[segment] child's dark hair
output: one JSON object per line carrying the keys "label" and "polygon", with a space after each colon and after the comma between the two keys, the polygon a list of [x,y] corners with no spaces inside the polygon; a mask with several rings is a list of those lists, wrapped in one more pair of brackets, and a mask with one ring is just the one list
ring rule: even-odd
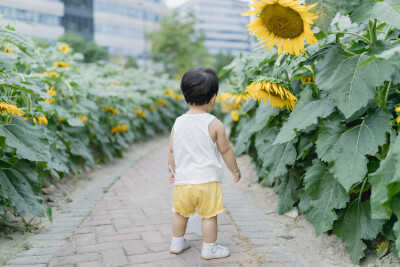
{"label": "child's dark hair", "polygon": [[193,105],[201,105],[208,104],[214,95],[218,93],[219,86],[217,73],[211,68],[200,67],[198,68],[193,68],[186,72],[183,76],[181,83],[181,90],[187,103]]}

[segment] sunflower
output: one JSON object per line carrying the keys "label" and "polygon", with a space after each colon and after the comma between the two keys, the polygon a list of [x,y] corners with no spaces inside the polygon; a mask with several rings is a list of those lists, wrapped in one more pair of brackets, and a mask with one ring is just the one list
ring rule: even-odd
{"label": "sunflower", "polygon": [[225,92],[221,94],[220,97],[219,101],[226,102],[228,101],[233,102],[237,104],[244,103],[242,102],[247,101],[252,97],[247,93],[240,93],[236,94],[234,93]]}
{"label": "sunflower", "polygon": [[150,112],[154,112],[152,113],[157,112],[157,109],[152,107],[151,107],[146,107],[145,109]]}
{"label": "sunflower", "polygon": [[116,108],[110,107],[102,107],[102,110],[106,112],[110,112],[115,115],[116,113],[117,115],[118,111]]}
{"label": "sunflower", "polygon": [[135,109],[133,112],[140,118],[144,118],[146,117],[146,113],[144,112],[140,109]]}
{"label": "sunflower", "polygon": [[[53,87],[50,87],[49,91],[48,89],[46,93],[51,95],[53,96],[57,95],[57,93],[54,89]],[[45,99],[44,101],[48,103],[54,103],[54,98],[50,98],[52,99]]]}
{"label": "sunflower", "polygon": [[395,108],[394,111],[398,113],[400,113],[400,106],[399,106]]}
{"label": "sunflower", "polygon": [[274,107],[281,108],[285,107],[290,110],[294,108],[297,98],[284,86],[276,82],[272,82],[267,80],[262,82],[256,81],[252,83],[246,87],[246,92],[248,92],[254,100],[260,102],[264,99],[265,104],[270,100],[270,106]]}
{"label": "sunflower", "polygon": [[0,101],[0,113],[1,113],[5,114],[10,113],[14,116],[21,116],[25,113],[15,105],[11,104],[6,102]]}
{"label": "sunflower", "polygon": [[59,122],[64,123],[62,122],[66,122],[66,120],[60,117],[57,118]]}
{"label": "sunflower", "polygon": [[113,134],[121,132],[126,132],[128,130],[128,126],[126,124],[122,124],[120,125],[119,125],[112,127],[111,132],[110,130],[111,134]]}
{"label": "sunflower", "polygon": [[46,74],[50,76],[52,76],[59,77],[60,75],[60,74],[53,71],[46,71],[42,72],[42,74]]}
{"label": "sunflower", "polygon": [[171,89],[166,89],[162,92],[166,95],[172,96],[174,93],[175,92]]}
{"label": "sunflower", "polygon": [[172,97],[177,100],[182,100],[183,98],[181,94],[173,94]]}
{"label": "sunflower", "polygon": [[63,61],[56,61],[58,62],[54,62],[53,65],[54,66],[64,68],[66,68],[70,66],[69,64]]}
{"label": "sunflower", "polygon": [[77,117],[84,123],[86,123],[88,121],[88,117],[84,115],[78,115],[75,117]]}
{"label": "sunflower", "polygon": [[23,120],[24,118],[25,120],[29,118],[31,118],[35,125],[37,125],[38,122],[40,125],[45,124],[43,125],[48,125],[48,121],[46,117],[43,115],[31,114],[27,114],[29,115],[23,116]]}
{"label": "sunflower", "polygon": [[400,117],[397,117],[396,122],[398,124],[400,124]]}
{"label": "sunflower", "polygon": [[7,53],[14,53],[14,51],[7,47],[5,49],[6,54]]}
{"label": "sunflower", "polygon": [[224,102],[222,103],[221,104],[221,110],[224,114],[225,113],[229,112],[233,110],[238,110],[242,108],[242,105],[240,104],[232,103],[228,103]]}
{"label": "sunflower", "polygon": [[230,113],[233,120],[233,121],[237,122],[239,119],[239,114],[236,110],[232,110]]}
{"label": "sunflower", "polygon": [[65,53],[67,53],[69,51],[70,47],[67,45],[61,45],[59,48],[59,50]]}
{"label": "sunflower", "polygon": [[315,77],[313,76],[304,76],[300,78],[301,82],[304,83],[314,83],[315,81]]}
{"label": "sunflower", "polygon": [[311,30],[310,24],[313,24],[313,20],[319,17],[315,14],[308,11],[317,5],[315,4],[308,6],[299,3],[299,1],[287,0],[262,0],[262,2],[254,0],[254,3],[248,5],[256,8],[254,9],[242,14],[244,16],[259,15],[257,18],[247,25],[250,34],[254,33],[257,38],[262,38],[260,43],[265,43],[264,47],[271,49],[277,42],[278,54],[282,53],[282,47],[286,55],[287,54],[292,54],[299,56],[300,52],[304,52],[304,38],[308,44],[314,44],[318,42]]}
{"label": "sunflower", "polygon": [[163,106],[167,105],[167,100],[156,100],[155,103],[159,106]]}

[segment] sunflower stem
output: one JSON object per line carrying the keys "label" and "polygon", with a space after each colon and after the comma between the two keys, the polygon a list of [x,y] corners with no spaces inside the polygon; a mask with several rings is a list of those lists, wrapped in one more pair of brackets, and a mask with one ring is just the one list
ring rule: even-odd
{"label": "sunflower stem", "polygon": [[362,185],[359,195],[359,199],[361,200],[361,198],[365,185],[367,181],[367,178],[365,178]]}
{"label": "sunflower stem", "polygon": [[370,33],[371,43],[375,43],[377,40],[376,29],[377,19],[375,19],[374,22],[370,21],[369,23]]}
{"label": "sunflower stem", "polygon": [[391,28],[391,26],[388,26],[388,27],[385,34],[383,38],[383,40],[384,42]]}
{"label": "sunflower stem", "polygon": [[344,32],[338,31],[340,32],[330,32],[327,34],[348,34],[356,36],[365,41],[369,44],[372,44],[371,40],[370,40],[367,38],[358,34],[350,32]]}
{"label": "sunflower stem", "polygon": [[283,54],[282,52],[278,57],[275,63],[276,64],[274,65],[279,67],[280,66],[282,61],[285,56],[284,52]]}

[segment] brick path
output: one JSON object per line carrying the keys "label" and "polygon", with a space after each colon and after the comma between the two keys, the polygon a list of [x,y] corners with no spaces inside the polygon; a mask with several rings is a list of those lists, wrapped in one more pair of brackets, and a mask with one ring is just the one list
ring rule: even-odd
{"label": "brick path", "polygon": [[[222,214],[218,216],[219,228],[218,243],[228,247],[232,253],[229,258],[207,261],[200,258],[202,241],[200,237],[189,231],[184,237],[190,241],[191,248],[179,255],[169,254],[168,249],[171,236],[172,204],[172,186],[167,180],[167,156],[168,150],[166,142],[161,142],[162,147],[148,155],[132,167],[102,196],[98,193],[86,197],[89,208],[93,202],[97,203],[90,214],[81,224],[78,217],[59,218],[66,230],[62,231],[61,226],[38,235],[42,248],[34,248],[26,252],[24,256],[11,261],[9,266],[72,266],[76,267],[141,266],[236,266],[303,266],[287,248],[279,246],[279,242],[268,225],[244,194],[237,189],[228,178],[228,184],[223,184],[224,202],[229,214]],[[83,205],[82,210],[75,206],[76,212],[86,213],[85,201],[78,201],[74,205]],[[71,226],[74,230],[72,234],[67,234]]]}

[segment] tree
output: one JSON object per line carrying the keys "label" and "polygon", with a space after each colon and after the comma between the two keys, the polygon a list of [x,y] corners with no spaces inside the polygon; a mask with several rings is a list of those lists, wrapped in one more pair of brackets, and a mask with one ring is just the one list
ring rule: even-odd
{"label": "tree", "polygon": [[195,31],[194,26],[195,19],[193,15],[189,15],[187,21],[181,21],[176,18],[177,14],[175,13],[170,16],[166,16],[160,23],[159,30],[149,33],[147,37],[152,42],[151,53],[151,57],[153,61],[162,63],[166,72],[170,74],[171,77],[180,78],[189,68],[203,66],[211,66],[213,62],[210,54],[207,50],[204,43],[204,35],[200,32]]}
{"label": "tree", "polygon": [[87,42],[80,36],[78,34],[69,32],[70,33],[66,33],[58,38],[58,41],[66,43],[76,52],[79,52],[83,54],[86,62],[95,62],[99,60],[107,60],[109,56],[108,53],[107,49],[99,46],[94,42],[92,41]]}

